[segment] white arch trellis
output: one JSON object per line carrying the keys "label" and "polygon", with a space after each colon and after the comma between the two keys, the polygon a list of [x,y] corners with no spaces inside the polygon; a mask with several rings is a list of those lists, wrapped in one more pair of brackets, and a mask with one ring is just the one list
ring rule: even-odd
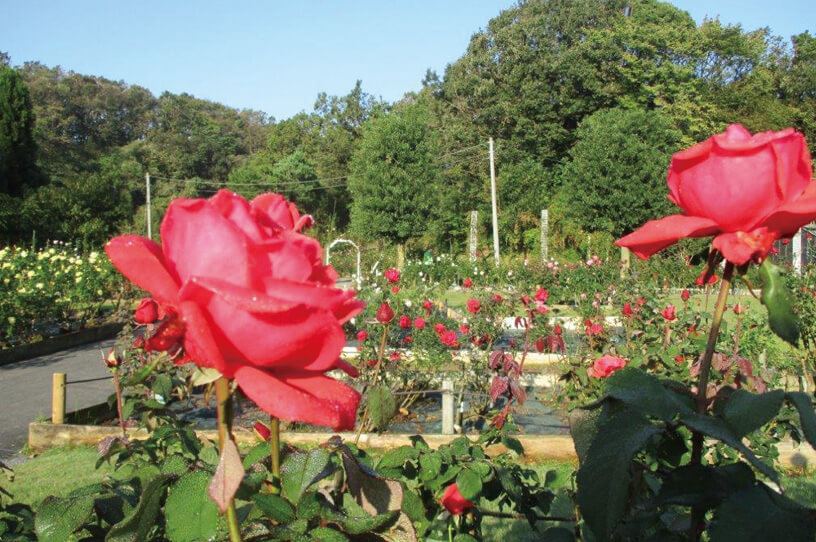
{"label": "white arch trellis", "polygon": [[329,266],[330,260],[330,251],[335,245],[343,243],[352,245],[356,251],[356,278],[357,288],[359,291],[362,287],[361,262],[361,254],[360,249],[357,244],[350,240],[344,239],[335,239],[326,247],[325,264]]}

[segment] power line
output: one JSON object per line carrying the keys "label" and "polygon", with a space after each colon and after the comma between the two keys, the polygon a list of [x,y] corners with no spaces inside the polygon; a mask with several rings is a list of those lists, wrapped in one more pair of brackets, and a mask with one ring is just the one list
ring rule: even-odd
{"label": "power line", "polygon": [[178,179],[151,175],[151,179],[155,179],[172,182],[198,184],[198,185],[221,186],[261,186],[266,187],[283,185],[306,184],[327,181],[335,181],[348,178],[348,175],[335,177],[312,179],[296,181],[279,181],[273,180],[269,182],[248,183],[244,182],[225,182],[202,179]]}
{"label": "power line", "polygon": [[[346,186],[346,183],[337,183],[339,184],[317,186],[297,191],[300,192],[308,192],[316,190],[322,190],[336,188]],[[221,191],[217,189],[204,189],[202,190],[198,190],[199,193],[209,194],[213,194]]]}

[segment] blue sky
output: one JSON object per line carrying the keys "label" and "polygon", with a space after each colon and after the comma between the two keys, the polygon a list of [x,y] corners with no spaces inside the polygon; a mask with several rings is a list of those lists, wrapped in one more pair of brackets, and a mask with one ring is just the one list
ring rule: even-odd
{"label": "blue sky", "polygon": [[[0,50],[11,54],[13,64],[34,60],[80,72],[145,86],[157,95],[165,90],[188,93],[239,108],[260,109],[281,120],[302,110],[311,111],[317,93],[346,94],[360,78],[365,91],[390,101],[398,99],[407,91],[418,89],[426,68],[433,68],[441,75],[446,65],[464,54],[470,36],[506,7],[516,4],[514,0],[436,0],[405,1],[361,0],[289,1],[140,0],[136,1],[100,0],[51,1],[31,0],[0,0]],[[697,21],[718,15],[724,23],[739,23],[749,30],[765,25],[786,38],[805,30],[815,31],[816,0],[675,0],[671,3],[690,12]]]}

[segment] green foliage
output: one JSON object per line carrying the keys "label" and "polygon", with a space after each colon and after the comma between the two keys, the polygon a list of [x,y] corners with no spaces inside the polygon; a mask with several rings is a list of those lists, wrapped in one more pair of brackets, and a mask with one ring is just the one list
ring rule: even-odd
{"label": "green foliage", "polygon": [[574,220],[583,228],[590,231],[607,231],[616,237],[634,230],[648,220],[670,214],[673,205],[665,198],[665,178],[671,154],[677,150],[681,135],[664,114],[634,109],[616,109],[597,112],[584,120],[578,130],[577,142],[570,152],[570,160],[561,172],[561,190],[560,195]]}
{"label": "green foliage", "polygon": [[373,119],[365,126],[359,148],[355,154],[351,166],[352,176],[349,182],[349,190],[353,198],[351,214],[352,228],[362,236],[369,239],[382,237],[396,243],[403,243],[409,239],[418,237],[425,227],[439,213],[433,204],[438,186],[436,182],[440,169],[435,160],[438,155],[439,144],[436,136],[429,127],[430,115],[428,110],[420,104],[406,104],[391,114]]}
{"label": "green foliage", "polygon": [[0,194],[7,194],[14,197],[23,196],[27,189],[37,186],[40,180],[35,168],[35,159],[36,147],[33,135],[34,121],[34,113],[28,89],[17,71],[7,67],[0,67]]}

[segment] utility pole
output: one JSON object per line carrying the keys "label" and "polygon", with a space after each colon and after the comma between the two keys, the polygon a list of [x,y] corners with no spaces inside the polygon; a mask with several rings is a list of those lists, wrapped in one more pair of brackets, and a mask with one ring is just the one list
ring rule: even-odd
{"label": "utility pole", "polygon": [[146,211],[147,233],[147,237],[152,240],[152,227],[151,204],[151,193],[150,176],[147,172],[145,176],[146,184]]}
{"label": "utility pole", "polygon": [[493,138],[491,137],[489,141],[490,172],[491,180],[491,193],[493,239],[495,264],[498,266],[500,262],[499,239],[498,231],[497,210],[496,182],[495,175],[495,167]]}

